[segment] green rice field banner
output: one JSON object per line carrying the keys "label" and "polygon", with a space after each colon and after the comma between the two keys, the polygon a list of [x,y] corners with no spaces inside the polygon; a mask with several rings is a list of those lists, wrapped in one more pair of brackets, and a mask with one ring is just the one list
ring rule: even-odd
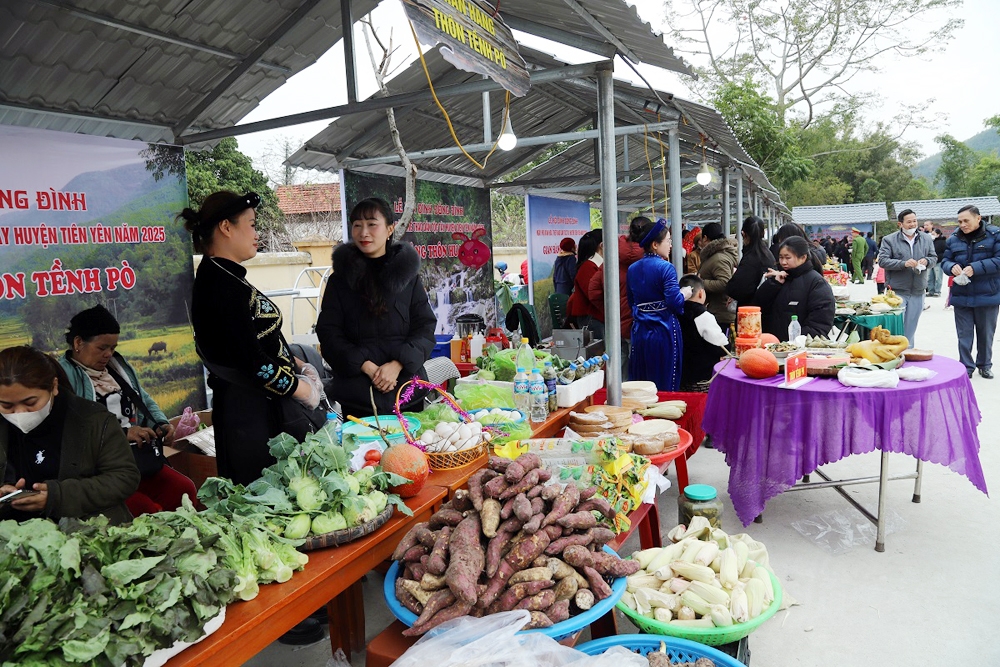
{"label": "green rice field banner", "polygon": [[195,350],[187,313],[193,281],[191,238],[174,217],[188,204],[183,151],[180,147],[0,125],[0,281],[0,349],[24,343],[60,356],[68,348],[64,335],[73,314],[101,303],[115,315],[121,326],[118,351],[135,367],[142,385],[168,416],[178,415],[186,405],[200,408],[206,404],[202,367]]}
{"label": "green rice field banner", "polygon": [[[414,217],[402,240],[411,243],[421,257],[420,275],[437,318],[436,335],[453,335],[457,316],[468,314],[479,314],[489,326],[496,326],[496,305],[494,294],[491,230],[491,215],[489,193],[486,189],[418,180],[416,189],[417,201]],[[340,178],[345,220],[356,203],[368,197],[379,197],[392,204],[397,218],[403,209],[406,183],[402,177],[347,171],[341,171]],[[344,241],[350,242],[350,223],[344,222]]]}

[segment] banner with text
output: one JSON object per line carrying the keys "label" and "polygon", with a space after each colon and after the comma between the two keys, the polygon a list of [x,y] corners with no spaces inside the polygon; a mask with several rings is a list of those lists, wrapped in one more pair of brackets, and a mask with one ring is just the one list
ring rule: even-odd
{"label": "banner with text", "polygon": [[526,199],[526,216],[528,223],[529,282],[531,286],[532,303],[535,308],[541,335],[545,337],[549,336],[553,327],[558,328],[562,323],[552,323],[548,305],[548,296],[554,292],[553,275],[553,265],[560,251],[559,244],[562,239],[571,238],[578,246],[579,239],[591,229],[589,204],[582,202],[528,195]]}
{"label": "banner with text", "polygon": [[[437,318],[436,335],[454,334],[456,317],[467,314],[478,314],[490,326],[496,326],[496,311],[493,283],[491,211],[489,193],[485,189],[418,180],[416,189],[417,201],[414,217],[402,239],[395,239],[411,243],[421,257],[420,275]],[[340,176],[343,210],[346,216],[359,201],[369,197],[379,197],[391,203],[397,216],[404,210],[405,180],[399,177],[341,170]],[[344,242],[351,242],[349,222],[344,224]]]}
{"label": "banner with text", "polygon": [[60,356],[68,347],[64,337],[73,314],[101,303],[115,315],[121,326],[118,351],[135,367],[142,385],[168,416],[177,415],[187,405],[198,408],[205,406],[203,374],[186,313],[193,283],[191,238],[175,217],[187,204],[184,154],[180,147],[0,125],[0,245],[0,349],[24,343]]}

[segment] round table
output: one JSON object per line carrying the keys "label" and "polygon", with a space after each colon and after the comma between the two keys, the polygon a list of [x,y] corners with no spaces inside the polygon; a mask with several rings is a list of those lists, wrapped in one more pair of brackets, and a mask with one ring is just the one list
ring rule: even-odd
{"label": "round table", "polygon": [[925,382],[901,381],[895,389],[846,387],[835,378],[815,378],[797,388],[783,388],[784,376],[760,380],[748,378],[732,363],[720,362],[708,396],[703,426],[712,436],[716,448],[723,452],[730,467],[729,492],[737,514],[745,526],[763,512],[766,502],[820,467],[851,455],[878,451],[913,455],[917,460],[945,465],[968,478],[983,493],[988,492],[978,454],[980,446],[976,428],[982,418],[965,367],[956,360],[938,356],[927,362],[907,362],[907,366],[926,367],[938,374]]}

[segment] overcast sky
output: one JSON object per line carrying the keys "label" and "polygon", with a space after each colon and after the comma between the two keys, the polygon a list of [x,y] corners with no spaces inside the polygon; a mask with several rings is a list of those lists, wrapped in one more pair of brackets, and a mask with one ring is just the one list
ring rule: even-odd
{"label": "overcast sky", "polygon": [[[895,115],[895,105],[926,103],[928,117],[938,119],[929,127],[908,129],[902,139],[917,142],[926,156],[938,151],[933,137],[946,132],[964,140],[983,130],[983,119],[1000,112],[1000,91],[993,68],[1000,62],[1000,41],[996,32],[1000,24],[1000,3],[996,0],[965,0],[963,7],[954,13],[966,23],[944,50],[919,58],[901,59],[885,57],[880,72],[858,76],[851,82],[852,92],[879,91],[881,102],[870,107],[868,121],[889,120]],[[263,101],[243,122],[251,122],[346,103],[342,46],[338,43],[311,67],[297,75]],[[296,147],[325,127],[328,120],[239,137],[240,148],[260,164],[269,164],[273,170],[281,161],[267,158],[287,138]],[[392,62],[404,67],[415,55],[412,39],[402,20],[402,5],[391,0],[377,8],[372,18],[384,38],[390,26],[399,49]],[[685,97],[693,97],[685,85],[685,77],[643,66],[643,73],[655,87]],[[363,37],[358,26],[356,30],[356,47],[362,99],[372,94],[376,89]],[[593,60],[594,56],[516,32],[523,43],[577,62]],[[663,30],[662,15],[663,0],[635,0],[640,16],[659,30]],[[641,84],[630,69],[619,61],[615,75]],[[333,176],[319,173],[311,176],[313,182],[331,181]]]}

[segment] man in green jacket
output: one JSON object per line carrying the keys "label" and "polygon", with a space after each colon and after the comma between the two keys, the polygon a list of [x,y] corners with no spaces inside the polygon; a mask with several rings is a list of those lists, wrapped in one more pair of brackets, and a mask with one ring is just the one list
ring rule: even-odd
{"label": "man in green jacket", "polygon": [[863,260],[868,251],[868,246],[863,234],[858,228],[852,228],[853,238],[851,249],[851,259],[853,271],[852,278],[852,282],[862,284],[865,282],[862,267]]}

